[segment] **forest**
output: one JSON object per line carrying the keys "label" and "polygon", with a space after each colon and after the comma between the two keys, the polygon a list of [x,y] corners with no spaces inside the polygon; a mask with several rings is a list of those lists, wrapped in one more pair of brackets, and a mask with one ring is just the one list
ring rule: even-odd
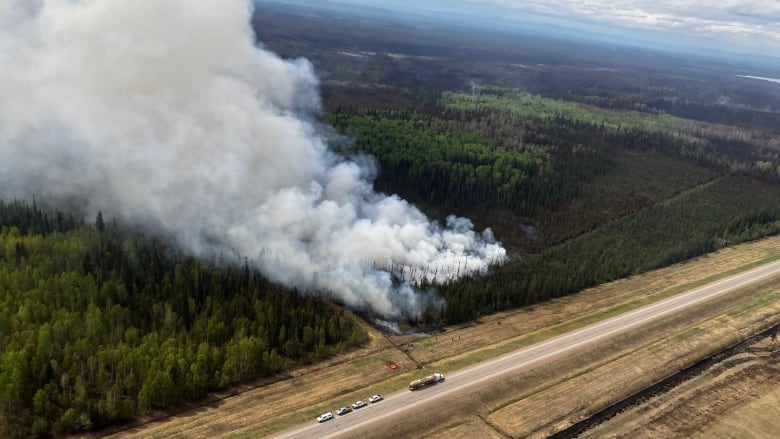
{"label": "forest", "polygon": [[[489,227],[509,251],[509,261],[483,276],[465,278],[442,285],[418,285],[445,298],[446,306],[421,311],[417,320],[401,322],[403,327],[418,332],[476,320],[483,315],[575,293],[584,288],[686,260],[734,244],[780,233],[780,86],[736,77],[744,72],[729,62],[495,31],[483,31],[345,14],[332,17],[279,3],[255,13],[252,24],[260,44],[285,58],[310,60],[320,80],[322,107],[318,122],[333,128],[331,148],[342,156],[370,155],[377,164],[376,190],[405,198],[440,222],[452,213],[470,218],[479,230]],[[100,429],[205,397],[211,392],[260,379],[279,380],[288,369],[315,362],[364,344],[368,337],[354,314],[322,293],[305,293],[270,282],[251,263],[195,259],[164,238],[110,217],[85,218],[77,211],[47,207],[34,200],[0,200],[0,437],[49,437]]]}
{"label": "forest", "polygon": [[[633,115],[623,115],[621,120],[594,121],[592,113],[560,110],[551,113],[533,97],[518,116],[513,106],[499,106],[489,99],[467,111],[448,111],[453,98],[445,95],[440,118],[414,113],[368,111],[357,114],[336,113],[329,118],[333,125],[355,139],[354,150],[374,154],[382,171],[376,185],[383,190],[394,190],[415,201],[441,209],[461,208],[473,213],[487,208],[510,212],[548,232],[544,243],[533,246],[515,242],[515,259],[489,276],[457,281],[438,289],[449,305],[438,318],[442,323],[457,323],[475,319],[482,315],[570,294],[584,288],[682,261],[733,244],[780,232],[780,194],[775,175],[748,166],[735,173],[741,159],[707,148],[706,139],[690,137],[659,126],[681,123],[673,119],[635,121]],[[699,180],[683,182],[687,185],[661,202],[636,205],[603,218],[577,233],[556,237],[552,231],[568,223],[565,206],[593,196],[587,186],[616,172],[618,165],[609,159],[626,149],[649,157],[659,155],[689,162],[692,168],[701,167]],[[557,225],[539,225],[542,215],[554,215]],[[575,212],[579,222],[588,218],[580,212]],[[654,178],[670,178],[669,171]],[[460,131],[455,127],[470,127],[471,131]],[[499,228],[498,237],[509,237]]]}
{"label": "forest", "polygon": [[115,222],[104,222],[101,214],[89,225],[61,211],[44,209],[20,201],[0,202],[0,433],[4,437],[45,436],[79,432],[133,419],[137,414],[204,397],[208,392],[276,373],[297,364],[313,362],[362,343],[366,336],[352,315],[334,306],[331,301],[316,295],[305,296],[271,283],[249,265],[205,263],[184,255],[160,238],[130,232]]}
{"label": "forest", "polygon": [[431,17],[382,17],[339,11],[337,27],[327,27],[325,9],[313,14],[269,2],[271,13],[255,15],[254,27],[262,43],[288,58],[307,57],[319,72],[323,94],[323,118],[348,138],[336,147],[344,155],[369,153],[377,161],[376,189],[408,198],[435,219],[454,213],[471,218],[479,228],[490,227],[510,251],[511,261],[487,276],[457,281],[437,288],[448,306],[431,320],[441,324],[469,321],[488,313],[575,293],[583,288],[685,260],[732,244],[778,233],[780,225],[780,87],[740,78],[745,65],[718,59],[658,52],[640,48],[544,37],[530,33],[431,24]]}

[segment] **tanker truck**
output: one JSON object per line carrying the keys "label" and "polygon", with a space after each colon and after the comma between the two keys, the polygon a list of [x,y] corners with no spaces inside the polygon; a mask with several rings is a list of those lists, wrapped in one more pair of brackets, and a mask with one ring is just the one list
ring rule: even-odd
{"label": "tanker truck", "polygon": [[409,390],[415,390],[419,389],[428,385],[434,384],[444,380],[445,378],[442,373],[432,373],[434,374],[412,381],[409,385]]}

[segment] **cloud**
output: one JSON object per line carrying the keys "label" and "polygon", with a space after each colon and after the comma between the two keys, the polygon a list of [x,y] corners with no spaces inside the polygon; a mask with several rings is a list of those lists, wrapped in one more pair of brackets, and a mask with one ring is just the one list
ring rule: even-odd
{"label": "cloud", "polygon": [[408,283],[394,282],[383,266],[408,266],[407,280],[414,276],[440,281],[470,273],[483,273],[491,262],[502,261],[506,253],[489,231],[477,234],[467,219],[451,217],[446,225],[438,225],[401,198],[374,193],[370,178],[376,173],[369,161],[347,160],[330,153],[326,139],[312,120],[320,106],[316,75],[307,60],[286,61],[256,46],[249,24],[251,5],[243,0],[5,0],[0,15],[0,197],[28,197],[33,194],[50,199],[86,197],[93,215],[99,209],[137,223],[156,224],[196,255],[246,256],[269,277],[304,291],[324,291],[352,307],[369,310],[387,317],[416,314],[424,303],[441,303],[434,294],[417,291]]}
{"label": "cloud", "polygon": [[745,49],[780,49],[780,2],[773,0],[727,0],[707,3],[687,1],[661,0],[618,0],[614,1],[600,0],[551,0],[547,1],[527,0],[466,0],[470,3],[515,10],[520,12],[533,13],[573,20],[585,19],[589,22],[605,26],[661,32],[669,31],[680,37],[687,35],[694,38],[716,38],[722,40],[712,45],[728,46]]}

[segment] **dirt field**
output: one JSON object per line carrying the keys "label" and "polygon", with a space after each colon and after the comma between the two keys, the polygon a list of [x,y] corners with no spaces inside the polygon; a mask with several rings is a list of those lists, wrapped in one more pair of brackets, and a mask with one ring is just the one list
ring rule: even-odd
{"label": "dirt field", "polygon": [[[780,384],[774,383],[771,387],[765,388],[761,387],[757,389],[759,394],[758,399],[743,401],[743,404],[727,413],[723,413],[721,417],[703,428],[702,432],[693,436],[698,439],[709,438],[731,438],[736,436],[747,439],[753,438],[758,439],[778,437],[780,426]],[[744,387],[742,391],[747,392],[755,398],[755,393]],[[775,375],[780,372],[775,368]],[[724,395],[729,398],[734,395]]]}
{"label": "dirt field", "polygon": [[733,354],[708,367],[698,375],[664,393],[655,396],[627,410],[580,436],[584,438],[690,438],[771,438],[780,435],[780,344],[769,337],[764,337],[739,349]]}
{"label": "dirt field", "polygon": [[480,419],[473,419],[467,422],[447,427],[440,431],[424,437],[424,439],[473,439],[477,438],[486,439],[502,439],[505,437]]}
{"label": "dirt field", "polygon": [[[640,275],[588,290],[577,295],[528,308],[486,317],[476,324],[448,328],[442,333],[430,336],[418,335],[387,337],[371,329],[372,343],[359,351],[335,358],[327,363],[292,371],[289,378],[242,393],[187,412],[117,433],[116,437],[258,437],[304,422],[312,422],[316,415],[375,393],[389,393],[404,388],[408,381],[419,374],[418,367],[431,366],[446,372],[661,299],[780,255],[780,236],[728,249],[688,263]],[[630,385],[648,384],[694,360],[698,356],[712,352],[725,342],[732,342],[768,323],[768,312],[780,313],[780,293],[775,283],[749,295],[739,295],[702,308],[692,315],[681,316],[658,324],[651,330],[618,338],[604,345],[527,373],[508,383],[495,383],[499,387],[462,398],[435,418],[422,420],[426,428],[414,429],[414,436],[429,434],[433,437],[491,437],[531,435],[542,436],[559,430],[613,401]],[[661,360],[653,365],[640,359],[654,357]],[[400,366],[396,372],[386,366],[392,362]],[[589,394],[584,389],[598,389]]]}

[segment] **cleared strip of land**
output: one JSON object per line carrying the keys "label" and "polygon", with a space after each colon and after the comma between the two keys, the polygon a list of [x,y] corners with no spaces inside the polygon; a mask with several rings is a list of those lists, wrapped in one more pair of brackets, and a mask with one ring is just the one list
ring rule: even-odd
{"label": "cleared strip of land", "polygon": [[[715,300],[688,312],[684,312],[646,327],[640,332],[626,334],[594,347],[593,351],[586,354],[591,357],[591,362],[583,362],[544,387],[520,396],[506,405],[490,411],[486,419],[511,436],[516,437],[547,437],[620,401],[683,369],[756,333],[780,322],[780,280],[775,280]],[[569,366],[558,362],[557,367],[562,368]]]}
{"label": "cleared strip of land", "polygon": [[653,439],[714,438],[733,438],[737,433],[740,438],[762,438],[777,437],[780,433],[780,405],[780,342],[769,333],[746,341],[685,374],[684,380],[673,386],[664,386],[654,393],[634,401],[632,405],[577,437],[586,438],[644,438]]}
{"label": "cleared strip of land", "polygon": [[[721,298],[780,279],[780,260],[770,263],[636,310],[628,312],[491,360],[451,374],[446,382],[420,392],[404,392],[389,396],[381,407],[336,419],[324,425],[309,425],[277,437],[287,439],[381,436],[376,431],[385,431],[382,426],[403,424],[425,426],[431,423],[418,413],[439,412],[448,405],[459,404],[463,396],[480,392],[485,388],[502,386],[505,382],[542,365],[564,362],[577,352],[606,344],[621,337],[617,335],[645,331],[648,326],[672,316],[695,313]],[[646,379],[659,380],[677,371],[674,361],[667,361],[662,365],[650,369],[640,366],[639,375],[621,374],[626,378],[613,395],[602,399],[607,406],[631,394],[621,394],[620,389],[642,390],[636,384],[645,380],[646,386],[654,383]],[[569,415],[571,396],[548,407],[549,397],[545,396],[534,402],[535,406],[544,408],[544,414],[530,419],[539,421],[559,410],[563,421],[554,425],[554,430],[575,422]],[[518,410],[511,406],[509,415],[496,424],[511,424],[510,436],[526,437],[535,432],[525,430],[531,422],[521,422],[519,426],[513,423],[524,418],[533,407],[524,407]],[[582,400],[585,404],[584,415],[592,414],[601,407],[592,396]],[[618,381],[619,371],[611,370],[607,376],[611,380],[598,388],[599,392]],[[579,384],[583,387],[591,386],[592,376],[610,368],[599,365],[588,380]],[[420,427],[415,427],[407,432],[412,437]],[[672,346],[678,348],[688,343],[676,342]],[[394,427],[393,435],[397,435],[400,427]],[[648,366],[658,362],[647,361]],[[580,395],[589,390],[579,390]],[[629,345],[632,350],[637,347]]]}
{"label": "cleared strip of land", "polygon": [[[424,373],[416,369],[421,366],[446,372],[470,365],[650,303],[777,258],[780,253],[780,238],[777,237],[731,248],[685,264],[659,270],[584,291],[580,294],[526,309],[503,313],[483,319],[476,325],[449,328],[443,333],[432,336],[405,336],[386,339],[374,332],[374,342],[363,351],[335,359],[329,367],[317,366],[292,372],[292,378],[256,389],[211,405],[118,434],[129,437],[189,437],[198,436],[221,437],[254,437],[271,433],[302,422],[312,422],[316,415],[375,393],[388,393],[403,388],[410,379]],[[428,418],[421,421],[425,427],[416,431],[415,435],[436,431],[462,417],[461,428],[474,427],[476,412],[499,430],[512,427],[498,425],[501,417],[500,411],[542,392],[564,379],[568,382],[606,360],[609,356],[594,350],[567,359],[567,363],[548,370],[535,370],[526,375],[503,382],[498,393],[488,389],[460,399],[445,410],[436,412],[435,420]],[[735,318],[749,327],[745,333],[755,329],[754,316],[746,315]],[[643,331],[642,335],[632,334],[631,339],[647,337],[646,343],[658,339],[652,331]],[[704,352],[698,347],[679,361],[683,363]],[[386,367],[390,361],[400,366],[396,373]],[[626,357],[625,349],[620,347],[618,357]],[[724,303],[727,310],[740,304]],[[538,424],[550,423],[540,417]]]}

